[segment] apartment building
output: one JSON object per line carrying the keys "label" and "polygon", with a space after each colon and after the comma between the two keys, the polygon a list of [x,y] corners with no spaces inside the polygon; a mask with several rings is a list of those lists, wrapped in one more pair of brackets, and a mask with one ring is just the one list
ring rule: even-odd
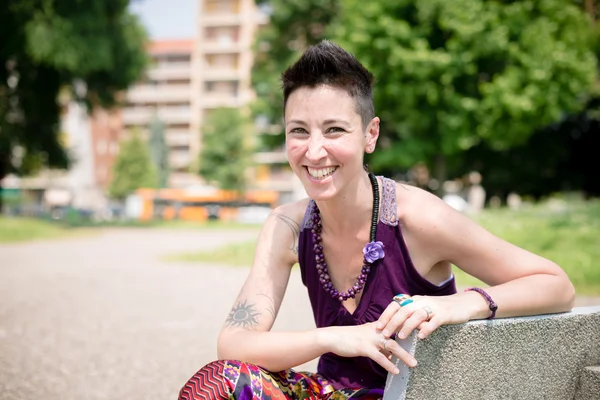
{"label": "apartment building", "polygon": [[197,35],[195,39],[175,40],[160,40],[150,43],[149,52],[152,62],[145,79],[129,90],[126,96],[128,102],[122,114],[124,130],[138,129],[145,134],[153,118],[159,118],[165,126],[165,139],[169,148],[169,160],[171,171],[169,183],[173,187],[187,187],[197,185],[200,181],[196,173],[197,160],[202,144],[202,124],[208,114],[217,107],[227,107],[244,108],[254,97],[251,84],[251,71],[253,59],[252,47],[257,29],[268,22],[268,16],[256,6],[254,0],[199,0]]}
{"label": "apartment building", "polygon": [[[268,23],[268,9],[258,7],[254,0],[199,0],[198,39],[194,55],[197,68],[194,69],[194,93],[201,93],[192,99],[198,103],[192,107],[201,110],[198,120],[193,122],[200,127],[204,119],[214,108],[222,106],[244,108],[255,98],[251,83],[251,73],[253,61],[253,46],[257,32]],[[256,164],[250,186],[259,189],[277,190],[283,194],[283,201],[293,199],[301,186],[290,169],[283,151],[255,154],[254,160]],[[198,136],[198,151],[201,146],[201,136]]]}
{"label": "apartment building", "polygon": [[150,124],[157,118],[165,127],[165,140],[169,149],[169,164],[171,172],[169,184],[173,186],[186,186],[192,184],[196,181],[194,174],[189,173],[192,161],[195,156],[192,147],[195,129],[191,124],[194,119],[192,105],[192,80],[193,70],[192,54],[196,43],[193,39],[173,40],[155,41],[151,43],[148,50],[151,62],[145,78],[129,90],[126,95],[126,105],[122,112],[122,123],[125,131],[137,130],[147,136]]}

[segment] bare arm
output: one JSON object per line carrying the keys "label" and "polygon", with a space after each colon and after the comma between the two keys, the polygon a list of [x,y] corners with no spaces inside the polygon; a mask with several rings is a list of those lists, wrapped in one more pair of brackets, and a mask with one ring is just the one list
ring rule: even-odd
{"label": "bare arm", "polygon": [[259,365],[269,370],[276,371],[290,368],[311,360],[323,354],[326,350],[319,342],[317,330],[301,332],[270,332],[280,307],[288,282],[292,266],[297,262],[297,250],[300,227],[299,220],[302,216],[301,207],[306,207],[305,202],[280,207],[271,214],[265,223],[259,237],[252,269],[225,322],[219,336],[218,345],[218,355],[220,359],[235,359]]}
{"label": "bare arm", "polygon": [[[437,246],[431,246],[431,250],[441,260],[447,260],[469,274],[491,286],[487,291],[499,306],[497,317],[508,317],[567,311],[572,307],[574,298],[574,288],[564,271],[555,263],[498,238],[462,214],[456,211],[431,195],[431,212],[424,217],[422,235],[429,235]],[[483,310],[475,311],[471,319],[489,317],[489,310],[486,303],[479,294],[470,292],[462,294],[468,303],[479,303],[483,305]]]}
{"label": "bare arm", "polygon": [[[420,254],[427,254],[429,266],[441,262],[449,262],[491,286],[486,290],[498,306],[497,317],[521,316],[568,311],[572,307],[574,299],[574,288],[564,271],[553,262],[511,244],[495,236],[465,216],[448,206],[439,198],[414,188],[410,188],[417,207],[407,206],[408,210],[416,211],[404,217],[411,236]],[[443,297],[417,297],[412,305],[400,310],[396,304],[390,304],[380,319],[381,326],[386,326],[386,334],[396,331],[401,327],[401,338],[417,327],[421,329],[420,336],[426,337],[441,325],[459,323],[474,319],[485,319],[491,314],[488,304],[480,294],[473,292],[467,292]],[[424,322],[428,314],[421,309],[427,304],[434,310],[430,322]]]}

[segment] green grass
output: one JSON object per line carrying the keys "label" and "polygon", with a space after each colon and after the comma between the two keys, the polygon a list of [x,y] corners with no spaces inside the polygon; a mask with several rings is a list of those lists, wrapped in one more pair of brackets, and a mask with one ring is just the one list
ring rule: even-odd
{"label": "green grass", "polygon": [[199,229],[230,230],[234,229],[238,230],[259,230],[261,225],[255,224],[244,224],[235,222],[217,221],[196,222],[194,221],[180,221],[174,220],[172,221],[160,221],[138,222],[131,226],[134,226],[160,228],[177,229]]}
{"label": "green grass", "polygon": [[72,230],[63,227],[51,222],[28,218],[18,217],[4,217],[0,216],[0,243],[6,243],[24,241],[38,239],[50,239],[68,236],[73,234]]}
{"label": "green grass", "polygon": [[[578,201],[558,203],[543,203],[517,212],[505,209],[495,210],[487,210],[478,218],[478,222],[493,233],[512,243],[555,262],[565,270],[576,287],[578,294],[585,294],[596,295],[600,294],[600,201],[596,200],[585,203]],[[467,284],[471,284],[462,274],[457,274],[460,283],[464,280]]]}
{"label": "green grass", "polygon": [[232,266],[238,266],[247,267],[252,264],[256,243],[254,240],[253,241],[237,243],[223,247],[219,247],[212,251],[207,251],[203,252],[178,254],[166,257],[165,259],[169,261],[198,262],[224,264]]}
{"label": "green grass", "polygon": [[[560,265],[567,273],[577,289],[578,294],[591,295],[600,295],[600,200],[587,202],[575,201],[562,203],[558,206],[554,203],[544,203],[533,206],[528,206],[518,212],[507,209],[486,210],[476,219],[480,224],[501,238],[549,259]],[[250,266],[253,258],[255,241],[218,248],[209,252],[191,253],[172,256],[171,260],[218,263],[241,266]],[[483,285],[480,281],[455,268],[458,286]]]}

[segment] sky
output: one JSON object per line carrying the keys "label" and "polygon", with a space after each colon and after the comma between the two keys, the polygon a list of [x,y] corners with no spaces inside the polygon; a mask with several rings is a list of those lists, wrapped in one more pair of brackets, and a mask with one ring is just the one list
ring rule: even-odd
{"label": "sky", "polygon": [[192,38],[196,36],[196,19],[198,0],[131,0],[130,10],[141,17],[142,22],[146,27],[151,39],[155,40],[160,39],[171,39]]}

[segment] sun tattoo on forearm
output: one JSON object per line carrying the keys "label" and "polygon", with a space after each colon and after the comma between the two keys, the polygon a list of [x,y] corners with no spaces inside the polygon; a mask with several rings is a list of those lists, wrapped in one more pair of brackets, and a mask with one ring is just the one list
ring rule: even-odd
{"label": "sun tattoo on forearm", "polygon": [[274,213],[274,215],[282,221],[289,227],[292,232],[293,236],[293,241],[290,248],[294,253],[294,254],[298,254],[298,242],[300,230],[300,227],[297,222],[290,218],[282,214]]}
{"label": "sun tattoo on forearm", "polygon": [[239,302],[238,305],[233,307],[230,312],[225,323],[228,327],[233,328],[243,328],[245,329],[254,327],[258,325],[258,318],[261,314],[255,309],[253,304],[247,304],[247,300],[243,302]]}

